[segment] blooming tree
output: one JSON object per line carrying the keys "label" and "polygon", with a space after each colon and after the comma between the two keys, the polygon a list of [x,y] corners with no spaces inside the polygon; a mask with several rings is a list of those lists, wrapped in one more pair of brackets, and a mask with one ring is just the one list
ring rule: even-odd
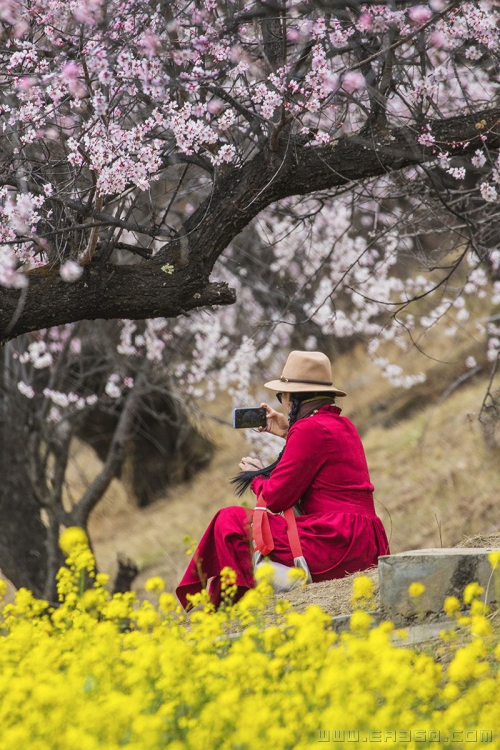
{"label": "blooming tree", "polygon": [[152,3],[141,0],[38,0],[34,3],[2,0],[0,182],[1,299],[0,328],[4,339],[29,331],[82,319],[172,317],[196,307],[234,302],[234,291],[223,282],[210,280],[215,262],[241,230],[269,206],[292,196],[328,191],[332,195],[372,178],[437,160],[459,188],[468,171],[480,171],[478,195],[493,205],[497,195],[496,149],[498,145],[495,67],[498,53],[497,3],[430,0],[429,4],[333,2],[326,8],[314,2],[256,2]]}

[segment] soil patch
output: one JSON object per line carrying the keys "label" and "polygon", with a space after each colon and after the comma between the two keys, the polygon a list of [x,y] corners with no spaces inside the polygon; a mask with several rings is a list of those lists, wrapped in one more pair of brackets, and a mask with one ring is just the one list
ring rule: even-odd
{"label": "soil patch", "polygon": [[378,607],[378,569],[374,568],[339,579],[309,584],[276,597],[276,601],[280,599],[286,599],[293,607],[294,611],[301,612],[305,611],[307,607],[314,604],[319,606],[328,614],[333,616],[350,614],[352,609],[350,601],[352,593],[353,581],[358,576],[367,576],[373,580],[375,585],[374,596]]}

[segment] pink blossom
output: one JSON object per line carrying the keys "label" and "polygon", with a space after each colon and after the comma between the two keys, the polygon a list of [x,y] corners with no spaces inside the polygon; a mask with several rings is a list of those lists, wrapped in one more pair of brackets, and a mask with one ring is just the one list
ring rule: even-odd
{"label": "pink blossom", "polygon": [[446,37],[444,33],[438,30],[434,30],[431,34],[429,38],[429,42],[430,46],[435,48],[440,49],[444,47],[446,43]]}
{"label": "pink blossom", "polygon": [[[173,20],[167,21],[157,5],[135,0],[34,0],[30,3],[0,0],[2,20],[8,24],[29,18],[29,35],[22,39],[5,34],[3,55],[8,95],[0,106],[1,120],[12,139],[13,185],[25,180],[16,173],[29,153],[51,154],[45,163],[39,161],[32,194],[0,189],[0,284],[18,288],[28,283],[27,270],[46,261],[54,239],[32,242],[41,227],[56,226],[57,203],[50,196],[87,205],[94,186],[101,195],[112,197],[106,209],[124,218],[138,193],[157,213],[156,196],[173,194],[179,156],[199,155],[217,167],[238,167],[253,158],[269,134],[271,120],[283,107],[296,133],[308,133],[310,147],[331,143],[341,130],[348,136],[357,133],[366,120],[366,110],[360,106],[366,81],[359,70],[342,71],[356,56],[337,54],[355,34],[377,39],[373,50],[385,48],[393,31],[408,41],[394,49],[394,87],[387,100],[387,132],[405,122],[432,157],[457,180],[465,177],[465,167],[451,167],[452,155],[440,151],[429,128],[419,136],[414,114],[421,111],[430,117],[472,115],[495,99],[497,82],[491,74],[500,50],[498,8],[489,0],[463,2],[417,39],[411,34],[449,1],[360,5],[360,15],[329,15],[302,3],[289,3],[287,60],[271,66],[262,54],[262,30],[258,23],[234,24],[225,35],[225,5],[213,0],[195,4],[171,2]],[[400,279],[394,268],[400,252],[411,254],[416,249],[413,237],[383,205],[395,186],[385,174],[354,202],[338,196],[334,209],[327,201],[314,221],[301,219],[318,211],[314,202],[285,201],[287,219],[272,209],[262,211],[257,223],[267,226],[258,236],[269,250],[270,268],[280,279],[295,283],[322,269],[304,305],[321,335],[381,337],[369,349],[373,357],[380,342],[405,349],[396,324],[379,329],[387,305],[431,290],[430,275]],[[217,310],[205,319],[141,325],[141,336],[132,322],[124,323],[116,355],[148,358],[147,366],[168,362],[178,353],[169,347],[169,335],[193,341],[194,361],[171,366],[192,394],[215,389],[211,375],[227,357],[220,381],[236,395],[247,393],[249,373],[257,361],[290,344],[290,335],[281,325],[262,338],[259,346],[241,343],[240,320],[257,330],[265,312],[253,296],[248,271],[242,267],[234,279],[228,264],[221,264],[224,280],[236,287],[243,309]],[[189,177],[172,206],[175,226],[199,208],[211,180],[190,167]],[[40,333],[49,343],[28,351],[20,363],[34,368],[56,360],[63,348],[63,339]],[[464,300],[430,300],[422,324],[437,325],[441,316],[467,313]],[[484,200],[497,201],[500,164],[493,164],[486,183],[480,187]],[[379,357],[379,367],[399,388],[413,382],[394,364]],[[49,397],[62,410],[84,408],[81,396],[53,392]],[[464,287],[467,294],[479,296],[491,288],[472,272]],[[298,44],[312,41],[312,48],[297,70]],[[112,392],[128,386],[127,378],[115,375],[108,380]],[[477,169],[487,165],[487,155],[478,148],[470,164]],[[421,44],[425,45],[426,71],[416,64]],[[421,322],[405,311],[405,323],[411,331]],[[420,180],[419,170],[404,170],[405,181]],[[330,296],[337,287],[341,309],[336,309]],[[50,164],[61,155],[61,172],[54,173]],[[137,242],[136,234],[123,231],[124,242]],[[165,237],[151,239],[154,251],[162,245]],[[381,56],[372,61],[377,77],[380,72]],[[486,138],[487,128],[480,127],[473,137]],[[499,288],[492,284],[492,301],[500,296]],[[158,190],[144,195],[158,178]],[[72,355],[78,355],[76,342],[70,346]],[[493,269],[500,260],[490,253]],[[68,208],[68,223],[77,215]],[[416,205],[416,223],[422,207]]]}
{"label": "pink blossom", "polygon": [[489,337],[488,344],[487,357],[489,361],[493,362],[499,357],[500,353],[500,339],[495,336]]}
{"label": "pink blossom", "polygon": [[[335,74],[330,73],[326,73],[323,77],[322,81],[325,88],[333,92],[337,90],[339,83],[339,76]],[[345,83],[345,78],[344,81]],[[364,78],[363,81],[364,83]]]}
{"label": "pink blossom", "polygon": [[493,285],[491,300],[492,304],[496,305],[500,305],[500,281],[495,281]]}
{"label": "pink blossom", "polygon": [[210,114],[217,114],[220,112],[224,105],[223,101],[217,98],[214,98],[209,101],[207,105],[207,109]]}
{"label": "pink blossom", "polygon": [[145,52],[149,57],[153,57],[158,51],[161,47],[161,40],[153,31],[148,31],[143,34],[141,41],[141,44]]}
{"label": "pink blossom", "polygon": [[458,180],[462,180],[465,179],[466,173],[466,171],[464,167],[452,167],[447,170],[447,173],[454,177],[454,178]]}
{"label": "pink blossom", "polygon": [[429,132],[424,132],[417,139],[419,144],[425,146],[430,146],[434,144],[435,142],[435,137]]}
{"label": "pink blossom", "polygon": [[439,164],[442,169],[448,169],[450,164],[450,159],[451,161],[450,155],[444,152],[442,152],[438,154],[438,160]]}
{"label": "pink blossom", "polygon": [[216,154],[210,154],[210,159],[214,165],[219,165],[225,163],[229,163],[234,161],[236,155],[236,151],[233,145],[226,144],[221,147]]}
{"label": "pink blossom", "polygon": [[498,195],[497,191],[495,187],[489,183],[482,183],[480,187],[480,191],[482,196],[485,201],[489,202],[493,202],[498,199]]}
{"label": "pink blossom", "polygon": [[18,81],[17,85],[20,91],[29,91],[36,83],[36,79],[29,76],[25,76]]}
{"label": "pink blossom", "polygon": [[372,18],[368,12],[364,11],[360,15],[358,22],[358,28],[362,31],[367,32],[371,31],[373,27]]}
{"label": "pink blossom", "polygon": [[472,60],[476,60],[480,59],[483,55],[483,52],[478,48],[474,46],[471,46],[465,50],[465,57],[468,59]]}
{"label": "pink blossom", "polygon": [[64,65],[62,69],[62,74],[65,79],[70,80],[74,80],[78,77],[79,73],[79,68],[78,64],[74,61],[70,61]]}
{"label": "pink blossom", "polygon": [[26,382],[20,381],[17,385],[18,390],[27,398],[30,399],[34,398],[35,394],[35,392],[32,386],[25,383]]}
{"label": "pink blossom", "polygon": [[423,24],[427,22],[432,16],[432,12],[428,6],[418,5],[409,9],[408,14],[413,23],[418,24]]}
{"label": "pink blossom", "polygon": [[113,79],[113,77],[110,71],[108,70],[101,70],[98,75],[98,78],[101,83],[105,85],[109,85]]}
{"label": "pink blossom", "polygon": [[57,423],[61,421],[62,417],[60,410],[56,407],[52,406],[49,412],[48,417],[48,421],[53,423]]}
{"label": "pink blossom", "polygon": [[344,89],[349,93],[360,90],[364,88],[366,84],[363,74],[357,71],[350,71],[345,74],[343,80],[342,85]]}
{"label": "pink blossom", "polygon": [[[4,246],[0,253],[0,286],[17,289],[25,288],[28,284],[28,277],[23,273],[22,269],[18,269],[19,261],[12,247]],[[16,235],[12,232],[12,238]]]}
{"label": "pink blossom", "polygon": [[486,162],[486,157],[483,151],[479,150],[476,150],[474,155],[471,160],[472,165],[477,168],[481,168]]}
{"label": "pink blossom", "polygon": [[59,271],[61,277],[63,281],[71,283],[77,281],[81,277],[83,273],[83,269],[76,261],[68,260],[61,265]]}
{"label": "pink blossom", "polygon": [[106,384],[105,389],[105,393],[111,398],[116,399],[121,396],[121,389],[109,378]]}

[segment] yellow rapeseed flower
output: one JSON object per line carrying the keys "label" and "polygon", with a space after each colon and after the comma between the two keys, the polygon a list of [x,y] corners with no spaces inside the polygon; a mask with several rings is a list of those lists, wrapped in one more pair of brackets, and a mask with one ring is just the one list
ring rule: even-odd
{"label": "yellow rapeseed flower", "polygon": [[272,565],[268,562],[264,562],[257,567],[255,571],[255,579],[257,583],[266,582],[270,583],[275,580],[275,573]]}
{"label": "yellow rapeseed flower", "polygon": [[292,582],[299,581],[306,581],[307,577],[306,572],[302,568],[295,567],[291,567],[287,574],[287,578]]}
{"label": "yellow rapeseed flower", "polygon": [[373,620],[372,615],[362,610],[355,610],[352,614],[350,618],[350,628],[352,632],[364,632],[368,630]]}
{"label": "yellow rapeseed flower", "polygon": [[159,594],[164,591],[165,587],[165,582],[160,576],[155,576],[148,579],[145,584],[145,590],[154,593]]}
{"label": "yellow rapeseed flower", "polygon": [[285,599],[281,599],[276,602],[275,607],[275,613],[278,615],[283,615],[287,613],[291,610],[291,606],[289,602]]}
{"label": "yellow rapeseed flower", "polygon": [[352,598],[355,602],[360,599],[369,599],[373,597],[374,589],[374,583],[372,579],[365,575],[354,577],[353,584],[353,591]]}
{"label": "yellow rapeseed flower", "polygon": [[470,606],[470,611],[471,615],[479,614],[484,616],[490,612],[490,607],[484,602],[477,599],[473,599]]}
{"label": "yellow rapeseed flower", "polygon": [[474,677],[477,665],[477,655],[468,647],[462,647],[464,648],[459,648],[454,658],[448,667],[448,677],[454,682],[458,682],[470,679]]}
{"label": "yellow rapeseed flower", "polygon": [[488,554],[488,560],[493,570],[497,569],[500,563],[500,551],[493,551]]}
{"label": "yellow rapeseed flower", "polygon": [[187,556],[189,556],[193,554],[197,546],[198,542],[194,539],[188,535],[183,536],[183,541],[186,546],[186,550],[185,552]]}
{"label": "yellow rapeseed flower", "polygon": [[176,599],[173,594],[169,593],[161,593],[159,599],[158,606],[160,610],[163,614],[170,614],[177,611],[180,611],[180,607]]}
{"label": "yellow rapeseed flower", "polygon": [[447,615],[450,616],[461,609],[461,605],[458,598],[453,596],[445,598],[444,606],[444,610]]}
{"label": "yellow rapeseed flower", "polygon": [[[132,750],[150,750],[217,747],[223,750],[239,747],[310,748],[318,743],[318,728],[344,727],[348,715],[350,727],[441,727],[446,734],[462,727],[496,726],[500,669],[500,644],[482,610],[484,605],[472,596],[469,626],[425,654],[396,639],[404,634],[387,621],[371,629],[373,619],[367,611],[353,611],[350,631],[337,635],[331,628],[331,617],[317,604],[300,613],[284,598],[272,609],[272,588],[264,582],[249,590],[236,605],[213,610],[206,589],[192,599],[205,608],[186,617],[173,594],[163,592],[142,603],[132,592],[112,595],[92,573],[96,565],[88,548],[77,544],[57,578],[62,600],[56,609],[24,588],[18,591],[12,603],[0,605],[0,748],[76,748],[83,750],[126,747]],[[229,594],[236,585],[234,570],[224,572],[224,592]],[[447,609],[459,613],[453,597]],[[353,735],[345,742],[357,746]]]}
{"label": "yellow rapeseed flower", "polygon": [[75,547],[82,546],[88,547],[89,541],[87,534],[83,528],[75,526],[66,528],[60,536],[59,543],[61,550],[67,555],[71,554]]}
{"label": "yellow rapeseed flower", "polygon": [[472,616],[471,628],[471,632],[476,636],[488,636],[492,633],[492,628],[490,622],[484,615],[480,614],[476,614]]}
{"label": "yellow rapeseed flower", "polygon": [[463,600],[465,604],[469,605],[473,599],[473,598],[478,597],[484,592],[484,588],[476,582],[472,582],[465,587],[463,595]]}
{"label": "yellow rapeseed flower", "polygon": [[442,693],[445,700],[451,702],[456,700],[460,694],[460,688],[456,684],[452,683],[448,683],[444,688]]}
{"label": "yellow rapeseed flower", "polygon": [[413,582],[408,588],[408,593],[411,598],[418,598],[423,594],[425,590],[425,585],[420,582]]}

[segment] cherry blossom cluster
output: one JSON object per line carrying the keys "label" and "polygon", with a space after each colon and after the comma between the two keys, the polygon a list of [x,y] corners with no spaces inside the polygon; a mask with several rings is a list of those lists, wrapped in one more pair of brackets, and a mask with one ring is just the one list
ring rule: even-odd
{"label": "cherry blossom cluster", "polygon": [[[300,301],[304,314],[301,320],[289,318],[290,326],[308,319],[318,325],[323,334],[343,338],[356,336],[371,337],[368,352],[387,378],[397,387],[410,387],[426,378],[422,373],[406,373],[379,352],[385,342],[394,342],[403,352],[410,349],[415,338],[441,324],[446,335],[454,337],[474,313],[478,300],[482,300],[494,310],[499,303],[500,281],[493,282],[484,262],[487,257],[492,274],[497,274],[500,263],[500,252],[494,247],[482,256],[471,250],[465,256],[466,266],[456,277],[455,283],[446,287],[446,294],[440,291],[444,272],[415,273],[408,277],[401,277],[401,257],[412,255],[415,249],[401,207],[384,212],[384,192],[388,198],[392,191],[390,180],[384,178],[373,185],[372,196],[353,205],[352,195],[322,205],[321,212],[314,212],[314,200],[302,202],[300,211],[314,219],[303,221],[290,233],[290,221],[284,216],[280,221],[271,213],[258,222],[257,228],[263,242],[273,248],[274,260],[270,269],[284,279],[302,279],[302,287]],[[494,361],[496,349],[496,333],[477,321],[474,329],[486,342],[489,360]],[[426,312],[421,306],[417,315],[410,304],[411,299],[426,298]],[[481,152],[474,157],[476,167],[482,168],[484,164]],[[417,201],[411,211],[413,222],[418,214],[419,206]],[[298,207],[290,200],[290,213],[297,217]],[[460,250],[450,254],[450,263],[460,258]],[[425,232],[425,214],[420,231]]]}
{"label": "cherry blossom cluster", "polygon": [[78,142],[74,136],[68,139],[68,161],[74,167],[82,167],[85,161],[98,176],[96,186],[101,195],[114,195],[123,191],[131,184],[145,191],[152,181],[160,177],[157,173],[161,165],[160,152],[163,144],[157,139],[146,140],[155,123],[155,118],[151,117],[136,127],[125,129],[116,124],[111,124],[107,127],[101,120],[97,119],[89,124],[87,131]]}
{"label": "cherry blossom cluster", "polygon": [[[75,419],[86,410],[93,409],[98,404],[104,405],[116,401],[122,394],[122,390],[133,387],[134,381],[130,375],[120,375],[110,372],[104,387],[99,386],[100,378],[95,381],[95,387],[89,390],[89,385],[83,381],[79,382],[72,370],[80,361],[82,353],[82,338],[75,334],[75,326],[73,324],[41,330],[33,336],[20,339],[17,346],[11,350],[11,357],[19,369],[20,378],[17,383],[17,391],[28,400],[35,400],[48,422],[54,424]],[[112,359],[107,367],[113,367]],[[124,373],[128,372],[127,368],[123,368]],[[42,403],[46,408],[45,412]]]}
{"label": "cherry blossom cluster", "polygon": [[[404,64],[405,80],[387,95],[387,112],[395,124],[412,117],[411,104],[455,114],[458,109],[492,100],[499,85],[484,64],[485,56],[494,56],[499,48],[498,12],[492,0],[462,3],[441,17],[445,4],[439,0],[395,10],[388,5],[369,5],[337,16],[304,11],[299,3],[290,4],[281,63],[273,68],[263,54],[257,26],[244,19],[235,22],[233,12],[226,17],[217,3],[204,3],[203,8],[172,2],[167,13],[137,0],[43,0],[23,5],[4,0],[1,13],[7,39],[2,57],[12,89],[0,107],[13,157],[12,173],[18,176],[21,163],[39,158],[45,149],[46,177],[36,183],[48,199],[43,213],[51,211],[50,199],[84,199],[95,188],[95,200],[116,196],[134,187],[143,192],[164,175],[172,154],[203,155],[216,168],[226,164],[239,167],[251,152],[247,124],[257,125],[263,135],[285,113],[298,132],[311,133],[311,145],[333,143],[339,132],[354,132],[362,123],[371,92],[352,49],[357,44],[384,43],[390,32],[407,41],[397,46],[395,64]],[[5,224],[13,234],[2,234],[2,241],[11,245],[1,263],[3,269],[13,269],[12,258],[25,249],[19,238],[30,244],[38,230],[26,212],[39,196],[14,184],[10,187],[19,193],[4,210]],[[429,60],[427,73],[415,60],[414,37],[419,28],[425,29]],[[62,161],[66,163],[70,180],[55,179],[51,165]],[[485,201],[496,201],[496,185],[487,182],[480,188]],[[427,129],[415,139],[433,152],[434,135]],[[448,173],[458,181],[464,180],[464,165],[451,164]],[[3,270],[0,283],[21,285],[10,270]],[[375,55],[371,63],[375,77],[384,57]],[[251,1],[244,10],[252,13],[258,7]]]}

